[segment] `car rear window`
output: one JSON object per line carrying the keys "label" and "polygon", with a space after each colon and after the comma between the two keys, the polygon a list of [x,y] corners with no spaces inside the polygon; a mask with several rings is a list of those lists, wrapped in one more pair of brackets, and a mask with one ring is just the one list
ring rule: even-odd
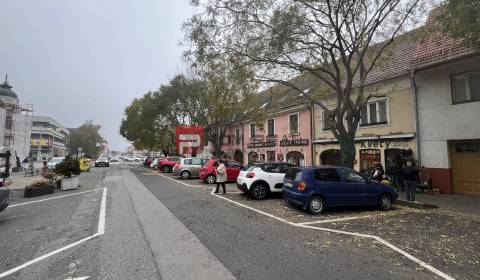
{"label": "car rear window", "polygon": [[301,178],[302,170],[300,168],[296,168],[292,167],[287,170],[285,177],[286,178],[293,180],[300,180]]}
{"label": "car rear window", "polygon": [[185,165],[191,165],[192,163],[192,159],[185,159],[184,162]]}
{"label": "car rear window", "polygon": [[314,174],[315,179],[319,181],[337,182],[341,181],[336,169],[330,168],[322,168],[320,169],[315,169]]}

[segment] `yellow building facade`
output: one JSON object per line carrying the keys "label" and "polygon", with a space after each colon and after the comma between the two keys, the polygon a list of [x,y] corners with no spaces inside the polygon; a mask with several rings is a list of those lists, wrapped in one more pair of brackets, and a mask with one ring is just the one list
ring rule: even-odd
{"label": "yellow building facade", "polygon": [[[408,158],[416,159],[415,119],[414,98],[409,75],[404,76],[380,82],[368,87],[367,92],[374,93],[375,97],[371,98],[366,106],[362,111],[362,120],[357,131],[355,141],[356,151],[355,170],[365,171],[380,163],[388,170],[393,161],[400,165]],[[325,164],[338,165],[340,161],[340,148],[338,142],[326,124],[323,110],[317,106],[314,110],[315,125],[313,135],[314,153],[313,157],[315,165],[321,165]],[[329,109],[335,107],[335,97],[323,101]]]}

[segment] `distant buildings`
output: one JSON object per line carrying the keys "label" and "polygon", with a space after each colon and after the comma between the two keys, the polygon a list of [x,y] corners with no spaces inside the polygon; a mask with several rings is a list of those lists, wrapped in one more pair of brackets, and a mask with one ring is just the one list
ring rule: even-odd
{"label": "distant buildings", "polygon": [[14,168],[17,156],[20,162],[28,156],[30,148],[30,136],[32,124],[32,105],[28,104],[27,105],[20,103],[17,94],[12,90],[12,86],[8,82],[8,78],[6,74],[4,83],[0,84],[0,147],[4,148],[4,150],[9,150],[12,156],[11,159],[11,164]]}
{"label": "distant buildings", "polygon": [[69,135],[69,130],[52,118],[47,116],[33,116],[30,145],[30,157],[37,161],[46,158],[61,156],[65,156],[67,151],[66,143],[67,143]]}

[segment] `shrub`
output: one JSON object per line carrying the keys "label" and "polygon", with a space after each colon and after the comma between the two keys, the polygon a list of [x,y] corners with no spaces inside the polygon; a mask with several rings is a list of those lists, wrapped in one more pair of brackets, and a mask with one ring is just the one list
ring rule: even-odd
{"label": "shrub", "polygon": [[73,159],[69,156],[67,156],[63,162],[56,165],[55,171],[59,174],[64,176],[65,177],[70,177],[73,175],[78,175],[81,173],[79,161],[77,159]]}

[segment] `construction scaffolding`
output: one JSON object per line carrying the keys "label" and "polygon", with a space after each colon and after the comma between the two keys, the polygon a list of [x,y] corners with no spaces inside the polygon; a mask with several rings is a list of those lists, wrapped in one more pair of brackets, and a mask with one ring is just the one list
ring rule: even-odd
{"label": "construction scaffolding", "polygon": [[30,139],[32,124],[33,107],[32,104],[24,104],[17,102],[16,103],[10,102],[4,102],[0,101],[0,127],[2,131],[0,133],[0,146],[8,147],[12,154],[12,161],[15,161],[17,156],[21,160],[27,157],[30,149]]}

